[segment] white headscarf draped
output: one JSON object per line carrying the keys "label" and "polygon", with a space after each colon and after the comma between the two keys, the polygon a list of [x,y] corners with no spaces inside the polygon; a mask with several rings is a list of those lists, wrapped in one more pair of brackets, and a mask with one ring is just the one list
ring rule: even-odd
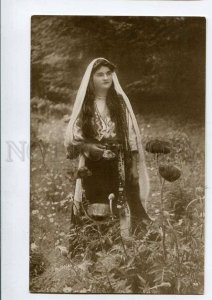
{"label": "white headscarf draped", "polygon": [[[149,193],[150,188],[149,179],[146,166],[144,153],[139,129],[138,124],[131,105],[129,100],[127,96],[121,87],[115,72],[113,72],[113,81],[115,90],[118,94],[122,95],[124,101],[128,112],[131,118],[132,122],[136,135],[139,161],[138,162],[139,185],[140,195],[140,199],[145,208],[146,207],[146,203]],[[66,131],[65,138],[65,142],[64,144],[67,149],[71,145],[75,145],[73,134],[73,127],[77,118],[79,115],[83,104],[90,78],[94,63],[98,60],[101,59],[107,60],[103,58],[96,58],[89,64],[83,77],[78,91],[77,93],[75,102],[73,108],[71,117]],[[82,189],[81,180],[79,177],[76,182],[75,192],[74,196],[74,200],[80,202],[82,201]],[[80,155],[79,160],[79,168],[84,166],[85,160],[83,155]]]}

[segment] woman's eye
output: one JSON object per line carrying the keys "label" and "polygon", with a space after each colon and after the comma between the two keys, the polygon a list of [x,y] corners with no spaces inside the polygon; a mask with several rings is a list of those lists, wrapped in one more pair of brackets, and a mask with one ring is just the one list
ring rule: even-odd
{"label": "woman's eye", "polygon": [[104,77],[106,75],[107,76],[111,76],[112,74],[112,72],[109,72],[105,73],[97,73],[96,76],[99,77]]}
{"label": "woman's eye", "polygon": [[99,73],[98,72],[97,77],[102,77],[103,75],[103,73]]}

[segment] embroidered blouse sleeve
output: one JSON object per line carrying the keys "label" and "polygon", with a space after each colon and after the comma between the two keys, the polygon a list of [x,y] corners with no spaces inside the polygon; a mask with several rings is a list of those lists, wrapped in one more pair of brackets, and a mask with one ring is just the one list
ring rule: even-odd
{"label": "embroidered blouse sleeve", "polygon": [[75,122],[73,126],[73,142],[66,147],[66,157],[70,159],[75,159],[80,154],[81,150],[81,146],[84,140],[83,134],[82,132],[81,119],[78,117]]}
{"label": "embroidered blouse sleeve", "polygon": [[76,145],[80,145],[84,140],[82,129],[82,121],[80,117],[80,115],[76,120],[73,127],[73,134],[74,142]]}
{"label": "embroidered blouse sleeve", "polygon": [[136,134],[134,129],[131,117],[129,113],[128,114],[128,122],[129,138],[129,143],[131,151],[138,151],[137,142]]}

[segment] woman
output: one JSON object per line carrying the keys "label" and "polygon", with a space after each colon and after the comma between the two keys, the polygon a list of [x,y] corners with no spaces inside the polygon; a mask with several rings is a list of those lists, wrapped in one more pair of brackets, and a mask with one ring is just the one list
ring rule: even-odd
{"label": "woman", "polygon": [[73,157],[72,155],[76,150],[80,152],[79,165],[80,171],[84,166],[88,171],[90,176],[77,179],[74,198],[75,207],[79,207],[83,197],[83,192],[85,197],[89,203],[108,203],[108,198],[113,197],[112,208],[114,214],[121,216],[120,211],[125,211],[128,206],[130,213],[130,226],[133,231],[138,221],[146,221],[150,220],[144,208],[149,192],[149,182],[141,140],[138,125],[129,100],[120,85],[115,70],[115,66],[110,62],[103,58],[97,58],[92,61],[87,68],[77,94],[70,121],[67,128],[65,140],[65,145],[69,158]]}

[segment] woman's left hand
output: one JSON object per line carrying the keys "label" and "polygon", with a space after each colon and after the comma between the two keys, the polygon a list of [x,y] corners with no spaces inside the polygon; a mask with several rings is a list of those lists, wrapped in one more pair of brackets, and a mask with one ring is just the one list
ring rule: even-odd
{"label": "woman's left hand", "polygon": [[110,160],[115,158],[116,157],[115,153],[110,150],[104,150],[102,157],[107,160]]}

